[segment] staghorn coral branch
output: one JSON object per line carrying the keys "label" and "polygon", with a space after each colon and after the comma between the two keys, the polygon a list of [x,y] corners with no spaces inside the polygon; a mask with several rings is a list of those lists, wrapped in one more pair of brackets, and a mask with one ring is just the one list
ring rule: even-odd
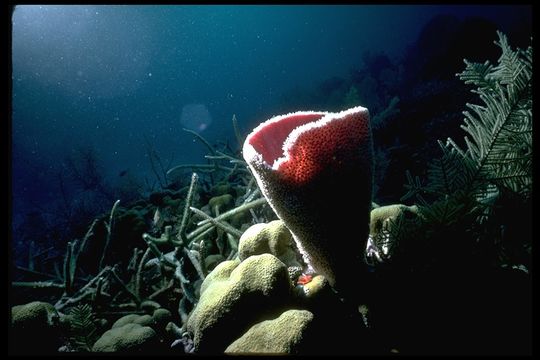
{"label": "staghorn coral branch", "polygon": [[99,265],[99,269],[103,269],[103,265],[109,245],[111,240],[113,224],[114,216],[114,214],[120,202],[120,200],[116,200],[111,210],[110,216],[109,218],[109,222],[105,224],[107,232],[107,236],[106,241],[100,261]]}
{"label": "staghorn coral branch", "polygon": [[212,223],[208,223],[205,230],[202,232],[201,232],[196,236],[189,240],[191,241],[189,245],[189,247],[193,249],[194,248],[197,246],[197,241],[200,241],[198,240],[203,239],[210,233],[214,230],[214,227]]}
{"label": "staghorn coral branch", "polygon": [[93,236],[94,232],[94,228],[98,221],[98,219],[94,219],[88,230],[85,235],[80,246],[78,250],[78,255],[82,252],[84,251],[87,242],[90,237]]}
{"label": "staghorn coral branch", "polygon": [[140,287],[141,281],[141,276],[142,270],[149,256],[151,251],[150,247],[148,247],[145,252],[140,261],[138,266],[136,275],[135,280],[135,287],[134,291],[136,295],[140,297],[140,291],[141,285]]}
{"label": "staghorn coral branch", "polygon": [[54,249],[54,247],[50,247],[48,248],[47,248],[41,251],[34,255],[33,254],[33,258],[37,258],[48,254],[48,252]]}
{"label": "staghorn coral branch", "polygon": [[[170,176],[170,174],[177,170],[182,169],[188,168],[193,170],[197,170],[203,172],[211,173],[216,171],[217,170],[229,171],[233,170],[233,168],[217,164],[218,165],[208,164],[182,164],[176,166],[172,168],[167,171],[167,176]],[[239,170],[240,171],[246,170],[241,168]]]}
{"label": "staghorn coral branch", "polygon": [[80,289],[71,297],[67,297],[63,296],[54,306],[60,312],[66,305],[73,304],[78,302],[87,296],[93,294],[94,290],[90,288],[103,276],[111,270],[111,266],[106,266],[101,272],[88,282],[85,286]]}
{"label": "staghorn coral branch", "polygon": [[146,145],[146,150],[151,167],[152,170],[162,190],[163,189],[165,188],[167,184],[167,175],[166,173],[163,177],[163,181],[162,181],[160,173],[158,171],[154,162],[154,158],[157,160],[160,166],[162,172],[164,173],[164,171],[161,160],[157,153],[146,136],[145,134],[144,137]]}
{"label": "staghorn coral branch", "polygon": [[208,273],[206,266],[205,259],[206,258],[208,254],[207,253],[208,250],[204,240],[201,240],[199,244],[199,256],[201,269],[204,275],[206,276]]}
{"label": "staghorn coral branch", "polygon": [[[165,331],[166,329],[167,333],[171,334],[171,337],[176,338],[181,338],[183,333],[182,329],[172,322],[169,322],[166,326]],[[180,305],[179,308],[179,312],[183,323],[186,319],[187,321],[187,315],[184,310],[182,313],[180,310]],[[182,302],[183,298],[182,300],[179,302]]]}
{"label": "staghorn coral branch", "polygon": [[[266,203],[266,198],[260,198],[230,210],[213,219],[213,220],[218,221],[226,220],[230,217],[258,206]],[[186,236],[190,242],[194,240],[202,233],[213,227],[212,220],[206,219],[197,224],[199,227],[192,232]]]}
{"label": "staghorn coral branch", "polygon": [[194,207],[190,207],[191,211],[202,217],[203,217],[211,222],[212,224],[228,233],[229,233],[235,236],[240,237],[242,234],[242,232],[229,225],[211,217],[202,211]]}
{"label": "staghorn coral branch", "polygon": [[227,233],[227,238],[229,245],[233,252],[238,250],[238,240],[234,238],[235,237]]}
{"label": "staghorn coral branch", "polygon": [[150,241],[156,245],[171,244],[174,246],[181,246],[182,242],[176,239],[172,236],[172,226],[170,225],[166,225],[164,231],[162,234],[159,238],[154,237],[146,233],[143,234],[143,237],[147,242]]}
{"label": "staghorn coral branch", "polygon": [[105,279],[104,277],[100,277],[97,282],[95,291],[93,294],[93,300],[95,304],[100,303],[104,295],[106,295],[103,289],[105,283]]}
{"label": "staghorn coral branch", "polygon": [[47,281],[45,282],[12,282],[12,286],[17,287],[42,288],[50,288],[65,289],[65,285],[52,282],[53,281]]}
{"label": "staghorn coral branch", "polygon": [[190,282],[185,276],[183,273],[183,260],[181,259],[178,263],[176,267],[175,274],[175,276],[179,279],[181,284],[189,284]]}
{"label": "staghorn coral branch", "polygon": [[243,136],[242,138],[241,134],[236,116],[237,115],[233,114],[232,121],[234,131],[236,139],[238,143],[238,146],[242,146],[244,141]]}
{"label": "staghorn coral branch", "polygon": [[[247,166],[247,163],[243,160],[236,158],[221,151],[216,150],[218,151],[215,152],[219,155],[218,156],[214,156],[211,158],[220,159],[227,159],[231,162],[229,163],[235,163],[242,164],[246,166]],[[204,157],[209,157],[208,155]]]}
{"label": "staghorn coral branch", "polygon": [[137,249],[139,248],[134,248],[133,250],[133,254],[128,264],[127,269],[129,271],[136,271],[137,265],[139,261],[138,262],[140,253],[141,255],[142,250]]}
{"label": "staghorn coral branch", "polygon": [[152,300],[154,299],[160,295],[168,291],[173,288],[174,288],[174,279],[171,279],[168,284],[164,287],[157,290],[149,296],[148,297],[147,299]]}
{"label": "staghorn coral branch", "polygon": [[74,278],[73,273],[73,250],[74,246],[72,242],[68,242],[67,245],[66,255],[65,255],[63,272],[64,280],[64,285],[65,295],[67,296],[71,295],[72,291],[72,287]]}
{"label": "staghorn coral branch", "polygon": [[232,177],[232,176],[239,168],[238,164],[235,164],[233,168],[230,172],[228,172],[224,179],[227,181]]}
{"label": "staghorn coral branch", "polygon": [[260,191],[260,190],[258,187],[254,189],[249,196],[246,197],[245,202],[249,202],[253,200],[252,199],[261,194]]}
{"label": "staghorn coral branch", "polygon": [[[204,280],[205,276],[204,271],[203,273],[202,267],[200,263],[201,262],[200,257],[200,254],[194,250],[190,250],[186,248],[183,248],[184,253],[185,253],[192,263],[198,274],[201,279]],[[198,259],[197,255],[199,255]]]}
{"label": "staghorn coral branch", "polygon": [[[218,230],[218,234],[215,240],[216,245],[218,249],[219,254],[224,255],[225,241],[224,243],[223,236],[223,230],[219,229]],[[229,234],[227,233],[227,235],[231,235]]]}
{"label": "staghorn coral branch", "polygon": [[206,155],[204,156],[206,159],[213,160],[224,160],[228,158],[228,156],[222,155]]}
{"label": "staghorn coral branch", "polygon": [[71,304],[75,304],[87,298],[91,298],[93,295],[95,291],[94,289],[86,289],[86,290],[80,293],[79,295],[68,298],[67,299],[64,303],[60,303],[55,304],[55,308],[59,311],[61,311],[66,306]]}
{"label": "staghorn coral branch", "polygon": [[197,173],[194,172],[192,175],[191,181],[187,196],[184,210],[183,214],[177,235],[177,238],[181,246],[184,242],[185,236],[185,229],[187,224],[189,209],[192,203],[194,190],[197,183],[198,177]]}
{"label": "staghorn coral branch", "polygon": [[200,141],[208,148],[212,155],[215,155],[215,151],[214,149],[206,139],[196,132],[185,128],[181,129],[191,134],[197,138]]}
{"label": "staghorn coral branch", "polygon": [[193,291],[188,285],[191,282],[184,276],[183,271],[183,259],[181,259],[178,263],[175,273],[175,275],[180,281],[181,288],[184,295],[191,303],[196,304],[197,300]]}
{"label": "staghorn coral branch", "polygon": [[226,260],[231,260],[237,255],[237,251],[236,250],[232,250],[230,254],[227,256]]}
{"label": "staghorn coral branch", "polygon": [[112,270],[111,268],[110,274],[112,274],[115,279],[121,286],[133,299],[137,305],[137,306],[140,305],[141,301],[140,297],[129,289],[125,283],[122,280],[116,273],[115,268],[113,268]]}
{"label": "staghorn coral branch", "polygon": [[158,258],[160,262],[164,261],[163,253],[161,252],[153,240],[151,236],[145,233],[142,236],[143,240],[147,243],[148,247],[154,254]]}
{"label": "staghorn coral branch", "polygon": [[36,275],[49,278],[61,278],[61,276],[57,276],[50,274],[40,272],[33,270],[28,269],[20,266],[16,266],[16,269],[21,271],[32,275]]}

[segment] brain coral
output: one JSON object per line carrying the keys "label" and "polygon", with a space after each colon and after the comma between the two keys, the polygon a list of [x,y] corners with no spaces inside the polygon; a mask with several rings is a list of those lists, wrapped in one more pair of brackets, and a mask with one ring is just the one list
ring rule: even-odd
{"label": "brain coral", "polygon": [[118,327],[114,327],[103,334],[96,342],[93,346],[92,351],[97,352],[122,352],[126,351],[133,352],[137,352],[149,349],[155,347],[156,332],[150,327],[134,323],[128,323]]}
{"label": "brain coral", "polygon": [[289,279],[286,266],[272,254],[254,255],[240,263],[238,260],[221,262],[206,278],[201,286],[201,296],[197,305],[191,314],[187,323],[187,329],[194,334],[194,341],[197,353],[222,353],[230,343],[239,337],[255,323],[262,320],[267,316],[271,316],[282,307],[291,299],[292,285]]}
{"label": "brain coral", "polygon": [[252,327],[243,335],[228,346],[225,352],[229,354],[242,353],[273,354],[294,354],[300,351],[306,341],[304,334],[313,321],[313,314],[306,310],[299,310],[294,309],[283,312],[278,318],[270,320],[266,320],[256,324]]}
{"label": "brain coral", "polygon": [[253,255],[257,255],[265,253],[269,253],[274,255],[289,267],[301,267],[301,265],[296,259],[296,254],[292,247],[292,236],[290,232],[281,220],[275,220],[268,223],[261,223],[253,225],[246,230],[242,235],[239,241],[238,248],[238,258],[242,261]]}
{"label": "brain coral", "polygon": [[316,271],[324,275],[333,287],[344,292],[349,281],[358,281],[358,274],[363,273],[363,253],[368,238],[372,189],[373,148],[368,109],[361,107],[356,107],[339,113],[315,112],[298,112],[275,117],[262,123],[247,137],[243,147],[243,155],[253,173],[262,192],[273,209],[290,230],[306,262]]}
{"label": "brain coral", "polygon": [[12,324],[9,345],[17,355],[25,354],[47,354],[56,352],[60,344],[60,331],[59,327],[60,315],[52,305],[48,303],[37,301],[26,304],[13,306],[11,310],[11,320]]}

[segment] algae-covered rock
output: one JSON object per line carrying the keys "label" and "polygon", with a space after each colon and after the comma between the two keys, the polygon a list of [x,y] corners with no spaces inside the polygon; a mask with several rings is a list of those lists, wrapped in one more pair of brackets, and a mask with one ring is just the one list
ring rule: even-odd
{"label": "algae-covered rock", "polygon": [[152,316],[153,322],[153,326],[154,330],[158,331],[164,331],[165,328],[168,322],[171,320],[172,316],[171,312],[168,310],[163,308],[159,308],[154,311]]}
{"label": "algae-covered rock", "polygon": [[228,219],[229,223],[234,227],[237,228],[241,228],[245,223],[249,228],[249,223],[250,223],[252,219],[252,214],[248,211],[244,211],[235,214]]}
{"label": "algae-covered rock", "polygon": [[30,303],[22,305],[17,305],[12,308],[12,326],[19,328],[28,328],[34,326],[43,326],[47,327],[55,325],[59,319],[59,315],[53,305],[45,302],[35,301]]}
{"label": "algae-covered rock", "polygon": [[181,199],[173,199],[169,196],[165,196],[163,199],[163,203],[164,207],[169,207],[173,210],[177,210],[180,206],[182,202]]}
{"label": "algae-covered rock", "polygon": [[314,317],[312,313],[306,310],[289,310],[282,313],[278,318],[270,320],[263,321],[253,326],[243,335],[228,346],[225,352],[229,354],[240,353],[279,354],[294,354],[302,351],[302,345],[309,340],[304,336],[307,329],[312,325]]}
{"label": "algae-covered rock", "polygon": [[161,308],[161,306],[158,302],[150,300],[144,300],[146,301],[142,301],[140,305],[141,309],[148,313],[152,312],[157,309]]}
{"label": "algae-covered rock", "polygon": [[233,195],[234,193],[234,189],[230,184],[226,183],[221,183],[216,185],[211,189],[211,193],[214,197],[226,194],[230,194]]}
{"label": "algae-covered rock", "polygon": [[27,304],[14,306],[11,310],[12,336],[12,341],[10,344],[13,348],[14,352],[18,354],[32,354],[41,353],[41,354],[53,352],[57,350],[60,343],[60,317],[54,306],[45,302],[35,301]]}
{"label": "algae-covered rock", "polygon": [[222,353],[230,343],[241,336],[250,326],[267,318],[275,317],[292,298],[292,285],[289,279],[287,268],[279,259],[269,253],[250,257],[242,262],[238,260],[221,262],[206,278],[201,286],[201,296],[197,305],[191,314],[187,323],[187,329],[193,333],[195,348],[198,353]]}
{"label": "algae-covered rock", "polygon": [[266,253],[272,254],[277,257],[288,266],[302,266],[296,259],[296,253],[292,247],[293,242],[291,233],[281,220],[275,220],[268,223],[261,223],[253,225],[244,232],[239,240],[238,251],[238,256],[242,261],[250,256]]}
{"label": "algae-covered rock", "polygon": [[417,206],[408,206],[400,204],[393,204],[395,205],[382,206],[372,210],[370,216],[370,233],[367,248],[367,256],[371,258],[375,258],[380,262],[393,256],[395,252],[394,246],[396,243],[392,237],[394,233],[398,233],[400,237],[399,245],[402,253],[406,249],[410,249],[411,241],[404,241],[403,231],[393,231],[393,226],[401,226],[409,221],[419,217]]}
{"label": "algae-covered rock", "polygon": [[224,194],[224,195],[217,196],[210,199],[208,203],[209,207],[214,213],[216,215],[225,211],[233,207],[234,205],[234,199],[232,195],[228,194]]}
{"label": "algae-covered rock", "polygon": [[339,299],[331,287],[327,279],[322,275],[316,275],[308,282],[303,285],[299,285],[296,287],[297,291],[296,293],[299,297],[299,301],[319,319],[321,314],[328,314],[332,313],[341,305]]}
{"label": "algae-covered rock", "polygon": [[304,295],[305,293],[306,298],[311,299],[315,299],[319,297],[324,293],[331,293],[331,288],[326,278],[322,275],[315,275],[311,281],[303,285]]}
{"label": "algae-covered rock", "polygon": [[141,315],[137,318],[132,321],[133,324],[138,324],[142,326],[151,326],[154,324],[153,319],[151,315],[145,314],[146,315]]}
{"label": "algae-covered rock", "polygon": [[133,314],[126,315],[120,318],[112,325],[111,329],[122,327],[128,324],[137,324],[143,326],[148,326],[152,327],[155,331],[159,332],[163,330],[166,325],[170,320],[172,315],[169,310],[161,308],[154,310],[152,315],[146,314],[145,315]]}
{"label": "algae-covered rock", "polygon": [[383,206],[375,208],[371,211],[370,216],[370,234],[372,237],[382,231],[386,225],[385,222],[389,219],[396,220],[399,216],[404,216],[407,218],[412,218],[417,216],[418,210],[416,206],[408,206],[400,204],[395,204],[393,205]]}
{"label": "algae-covered rock", "polygon": [[133,323],[129,323],[122,326],[113,328],[105,332],[96,342],[93,346],[92,351],[97,352],[138,352],[150,349],[155,345],[156,339],[156,332],[150,327]]}
{"label": "algae-covered rock", "polygon": [[140,319],[138,318],[142,315],[136,314],[128,314],[130,315],[126,315],[120,318],[115,322],[113,324],[111,328],[116,328],[121,327],[127,324],[134,323],[135,320]]}

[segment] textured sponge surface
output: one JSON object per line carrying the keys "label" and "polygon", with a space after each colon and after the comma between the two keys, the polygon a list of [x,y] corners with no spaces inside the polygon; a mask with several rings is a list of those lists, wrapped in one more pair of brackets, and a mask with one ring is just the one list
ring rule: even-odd
{"label": "textured sponge surface", "polygon": [[[349,283],[356,282],[363,265],[363,254],[368,236],[372,189],[373,165],[373,144],[368,110],[363,107],[356,107],[337,113],[299,112],[275,117],[260,124],[246,139],[243,149],[243,156],[250,167],[262,192],[275,212],[291,232],[304,261],[317,272],[325,276],[335,289],[350,287]],[[272,151],[260,144],[271,144]]]}
{"label": "textured sponge surface", "polygon": [[262,155],[264,161],[271,166],[277,159],[283,156],[283,146],[285,140],[294,129],[302,125],[312,122],[321,118],[325,113],[300,112],[273,118],[266,122],[260,125],[260,131],[255,131],[249,141],[256,151]]}
{"label": "textured sponge surface", "polygon": [[361,146],[370,136],[369,120],[367,110],[351,113],[346,112],[327,115],[319,121],[303,125],[302,127],[293,130],[285,142],[284,146],[287,157],[282,160],[278,160],[278,170],[285,178],[294,183],[305,183],[315,178],[323,171],[331,171],[350,166],[351,162],[358,161],[359,157],[368,155],[358,153]]}

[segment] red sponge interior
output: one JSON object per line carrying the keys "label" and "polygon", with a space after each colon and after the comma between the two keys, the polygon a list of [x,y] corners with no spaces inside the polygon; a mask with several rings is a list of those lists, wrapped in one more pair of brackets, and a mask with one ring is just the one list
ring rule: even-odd
{"label": "red sponge interior", "polygon": [[318,120],[326,114],[323,113],[299,114],[297,113],[284,116],[276,121],[271,120],[263,124],[261,129],[252,135],[249,142],[258,153],[262,155],[264,161],[271,167],[276,160],[284,155],[283,146],[285,140],[292,130],[302,125]]}

